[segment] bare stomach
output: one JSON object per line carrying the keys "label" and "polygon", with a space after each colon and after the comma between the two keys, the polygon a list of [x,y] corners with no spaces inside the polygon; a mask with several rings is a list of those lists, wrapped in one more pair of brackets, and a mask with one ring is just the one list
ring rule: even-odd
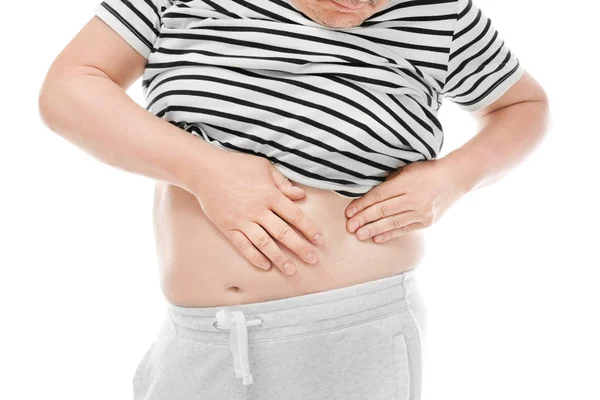
{"label": "bare stomach", "polygon": [[281,249],[292,258],[298,270],[288,277],[274,265],[267,271],[260,269],[249,262],[229,240],[221,233],[205,215],[195,196],[181,188],[162,181],[157,181],[155,191],[153,218],[161,288],[166,300],[178,306],[203,307],[252,303],[290,297],[335,289],[391,276],[415,268],[420,262],[424,254],[424,239],[422,230],[403,235],[383,243],[374,243],[371,238],[362,241],[346,230],[345,208],[353,200],[342,197],[331,191],[311,187],[295,182],[294,184],[304,189],[306,194],[304,198],[295,202],[311,220],[318,224],[325,236],[325,243],[316,247],[319,262],[311,265],[300,259],[280,242],[275,241]]}

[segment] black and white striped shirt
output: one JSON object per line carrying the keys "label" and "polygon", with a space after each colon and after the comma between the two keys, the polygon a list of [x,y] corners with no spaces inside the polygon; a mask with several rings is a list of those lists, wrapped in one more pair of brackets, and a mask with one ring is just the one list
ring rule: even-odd
{"label": "black and white striped shirt", "polygon": [[443,97],[449,99],[463,109],[473,111],[487,106],[508,90],[522,75],[523,69],[485,15],[469,0],[389,0],[386,6],[355,28],[330,28],[315,22],[294,6],[290,0],[104,0],[95,7],[95,13],[148,60],[142,81],[147,110],[158,116],[224,150],[245,152],[267,158],[288,178],[306,185],[334,191],[343,197],[359,197],[384,180],[389,173],[411,162],[437,158],[443,145],[443,131],[437,115]]}

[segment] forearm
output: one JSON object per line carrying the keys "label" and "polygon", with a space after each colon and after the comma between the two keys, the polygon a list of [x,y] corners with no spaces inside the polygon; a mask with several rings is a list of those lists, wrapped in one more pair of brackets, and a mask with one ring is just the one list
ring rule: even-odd
{"label": "forearm", "polygon": [[158,180],[162,180],[189,190],[192,175],[202,176],[203,170],[213,167],[218,163],[223,151],[158,117],[150,113],[130,98],[124,90],[103,73],[93,68],[82,67],[69,76],[47,77],[40,92],[39,101],[40,114],[44,123],[53,131],[85,151],[100,161],[117,168]]}
{"label": "forearm", "polygon": [[547,130],[548,110],[548,105],[546,101],[529,101],[511,105],[488,114],[479,120],[478,133],[470,140],[441,159],[453,173],[463,193],[467,192],[486,186],[499,180],[527,158],[537,147],[541,142]]}

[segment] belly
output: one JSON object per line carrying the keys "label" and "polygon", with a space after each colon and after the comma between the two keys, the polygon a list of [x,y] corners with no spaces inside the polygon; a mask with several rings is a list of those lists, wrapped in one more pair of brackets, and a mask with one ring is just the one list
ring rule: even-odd
{"label": "belly", "polygon": [[298,258],[280,242],[276,242],[281,249],[294,260],[298,271],[289,277],[273,265],[269,271],[261,270],[249,262],[212,223],[205,215],[195,196],[181,188],[161,181],[157,181],[154,202],[153,219],[161,289],[166,299],[173,304],[197,307],[242,304],[272,300],[334,289],[394,275],[417,267],[424,254],[424,240],[422,231],[413,232],[378,244],[369,239],[361,241],[346,230],[345,208],[352,200],[328,191],[293,182],[305,190],[306,196],[295,202],[309,218],[320,226],[325,236],[325,243],[317,247],[319,263],[311,265]]}

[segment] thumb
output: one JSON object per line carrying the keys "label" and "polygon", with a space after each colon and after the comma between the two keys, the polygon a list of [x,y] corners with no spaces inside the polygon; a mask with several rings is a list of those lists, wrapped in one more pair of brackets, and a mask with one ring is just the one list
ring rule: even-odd
{"label": "thumb", "polygon": [[305,192],[301,187],[296,186],[284,175],[271,163],[270,167],[269,167],[275,184],[278,189],[285,195],[289,198],[294,200],[303,198],[305,196]]}

